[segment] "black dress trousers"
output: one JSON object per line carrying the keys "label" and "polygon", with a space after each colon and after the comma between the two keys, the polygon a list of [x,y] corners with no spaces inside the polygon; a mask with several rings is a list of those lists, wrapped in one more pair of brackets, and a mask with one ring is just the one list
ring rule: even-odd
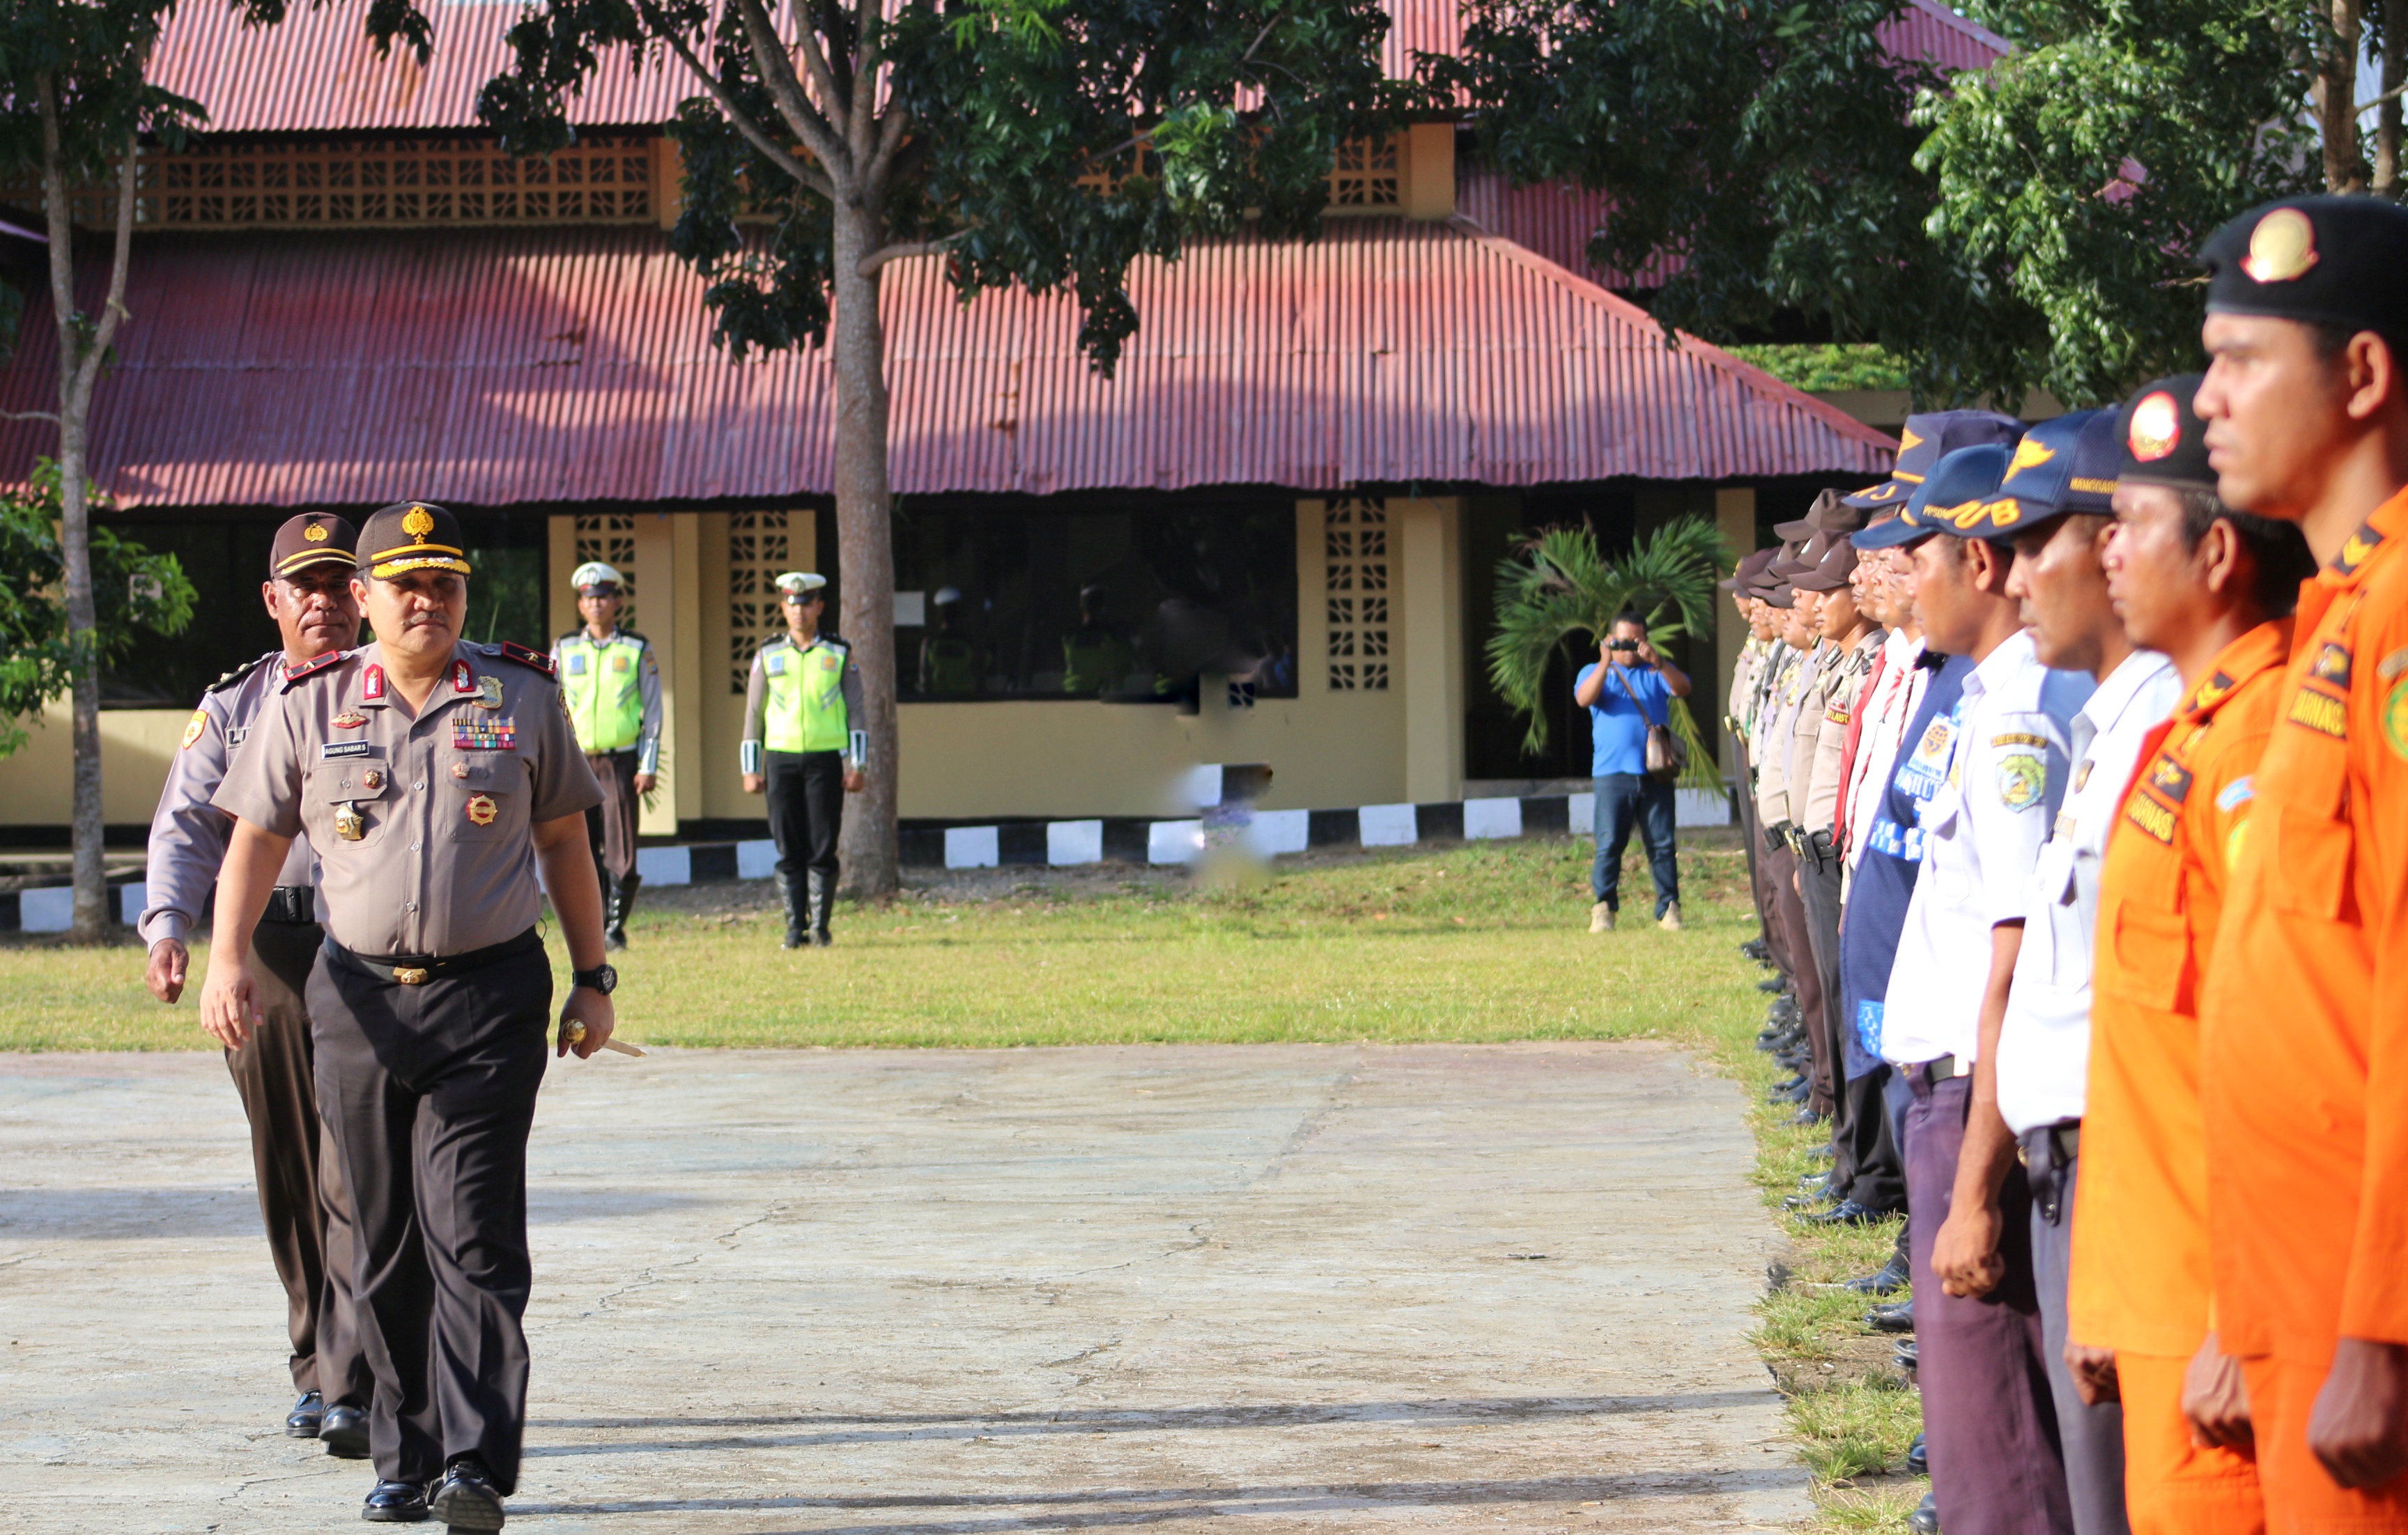
{"label": "black dress trousers", "polygon": [[791,878],[810,869],[833,879],[838,868],[838,841],[844,799],[842,753],[835,751],[798,753],[767,751],[764,755],[768,821],[779,856],[777,869]]}
{"label": "black dress trousers", "polygon": [[369,1437],[378,1475],[387,1480],[433,1481],[454,1456],[478,1455],[505,1496],[514,1491],[523,1428],[529,1359],[522,1322],[532,1282],[525,1217],[526,1143],[549,1050],[552,971],[540,944],[470,970],[405,986],[361,964],[331,943],[322,950],[308,982],[320,1107],[340,1154],[352,1204],[356,1246],[354,1289],[361,1342],[375,1378]]}

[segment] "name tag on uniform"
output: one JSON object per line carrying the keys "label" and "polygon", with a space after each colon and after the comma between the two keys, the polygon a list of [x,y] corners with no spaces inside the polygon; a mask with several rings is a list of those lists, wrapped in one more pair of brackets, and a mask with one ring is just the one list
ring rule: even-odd
{"label": "name tag on uniform", "polygon": [[322,745],[322,754],[323,759],[333,759],[368,756],[372,754],[374,748],[372,743],[365,740],[328,741]]}
{"label": "name tag on uniform", "polygon": [[567,655],[563,668],[567,675],[581,676],[586,672],[585,657],[581,653],[572,652]]}
{"label": "name tag on uniform", "polygon": [[240,746],[251,732],[249,727],[230,728],[226,733],[227,743],[230,749]]}
{"label": "name tag on uniform", "polygon": [[468,750],[509,751],[514,746],[514,722],[513,717],[454,713],[452,741],[454,749]]}

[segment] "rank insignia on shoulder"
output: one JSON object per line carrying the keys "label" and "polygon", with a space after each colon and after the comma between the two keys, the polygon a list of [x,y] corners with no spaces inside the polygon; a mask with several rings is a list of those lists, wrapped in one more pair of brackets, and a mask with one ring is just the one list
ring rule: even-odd
{"label": "rank insignia on shoulder", "polygon": [[472,667],[465,660],[456,660],[452,668],[452,685],[456,694],[471,694],[477,691],[477,680]]}
{"label": "rank insignia on shoulder", "polygon": [[377,700],[384,697],[385,679],[380,666],[371,665],[366,669],[364,677],[361,696],[364,700]]}
{"label": "rank insignia on shoulder", "polygon": [[182,733],[179,750],[189,750],[200,738],[207,728],[208,717],[205,709],[196,708]]}
{"label": "rank insignia on shoulder", "polygon": [[2352,575],[2373,552],[2386,537],[2369,524],[2351,535],[2339,553],[2331,563],[2330,568],[2339,575]]}
{"label": "rank insignia on shoulder", "polygon": [[[502,656],[536,670],[548,677],[555,676],[555,667],[552,657],[544,653],[534,651],[511,641],[501,641],[496,652]],[[494,651],[489,647],[489,654]]]}
{"label": "rank insignia on shoulder", "polygon": [[331,652],[296,666],[284,667],[284,682],[287,689],[308,677],[322,672],[343,659],[349,653],[338,651]]}
{"label": "rank insignia on shoulder", "polygon": [[212,693],[227,690],[238,684],[260,666],[264,657],[255,657],[222,674],[205,691]]}

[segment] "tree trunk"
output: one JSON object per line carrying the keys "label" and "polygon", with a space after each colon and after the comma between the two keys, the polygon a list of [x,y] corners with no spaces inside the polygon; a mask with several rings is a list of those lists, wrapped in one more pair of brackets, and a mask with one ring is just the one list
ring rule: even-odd
{"label": "tree trunk", "polygon": [[2356,115],[2357,67],[2361,36],[2360,0],[2330,0],[2329,31],[2319,38],[2318,77],[2316,105],[2326,190],[2333,194],[2366,191],[2365,169]]}
{"label": "tree trunk", "polygon": [[856,898],[886,899],[898,889],[898,785],[897,676],[894,620],[894,572],[888,452],[890,399],[883,370],[883,339],[877,275],[862,276],[860,263],[882,245],[882,219],[841,196],[834,203],[832,323],[838,412],[835,469],[841,631],[862,670],[864,718],[854,724],[867,736],[868,763],[865,788],[852,799],[840,834],[841,889]]}
{"label": "tree trunk", "polygon": [[72,835],[72,937],[81,944],[104,941],[109,924],[103,844],[102,774],[98,724],[98,669],[96,615],[92,579],[86,477],[86,425],[90,392],[83,377],[87,347],[79,330],[75,301],[70,205],[54,81],[47,75],[36,80],[44,139],[44,187],[53,311],[58,335],[60,468],[63,512],[62,545],[72,681],[71,696],[73,763]]}
{"label": "tree trunk", "polygon": [[2380,77],[2383,98],[2378,109],[2372,190],[2378,194],[2398,201],[2403,194],[2401,164],[2402,103],[2398,93],[2404,80],[2408,80],[2408,0],[2385,0],[2382,15],[2383,50]]}

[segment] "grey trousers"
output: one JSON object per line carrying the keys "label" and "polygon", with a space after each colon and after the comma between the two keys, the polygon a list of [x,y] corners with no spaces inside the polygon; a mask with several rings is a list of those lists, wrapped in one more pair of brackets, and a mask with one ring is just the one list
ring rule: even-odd
{"label": "grey trousers", "polygon": [[2120,1404],[2110,1402],[2088,1407],[2082,1402],[2062,1355],[2068,1335],[2068,1289],[2073,1206],[2079,1162],[2077,1155],[2042,1172],[2035,1161],[2035,1197],[2030,1216],[2031,1243],[2051,1386],[2063,1452],[2066,1482],[2077,1535],[2128,1535],[2124,1472],[2123,1420]]}
{"label": "grey trousers", "polygon": [[1905,1119],[1905,1146],[1920,1390],[1937,1507],[1944,1535],[2069,1535],[2072,1528],[2056,1409],[2042,1355],[2045,1347],[2036,1298],[2030,1250],[2029,1192],[2021,1166],[2012,1167],[2001,1193],[2003,1282],[1980,1298],[1948,1298],[1935,1281],[1931,1256],[1939,1231],[1948,1216],[1970,1105],[1971,1079],[1959,1076],[1927,1084],[1918,1067],[1906,1070],[1914,1098]]}

